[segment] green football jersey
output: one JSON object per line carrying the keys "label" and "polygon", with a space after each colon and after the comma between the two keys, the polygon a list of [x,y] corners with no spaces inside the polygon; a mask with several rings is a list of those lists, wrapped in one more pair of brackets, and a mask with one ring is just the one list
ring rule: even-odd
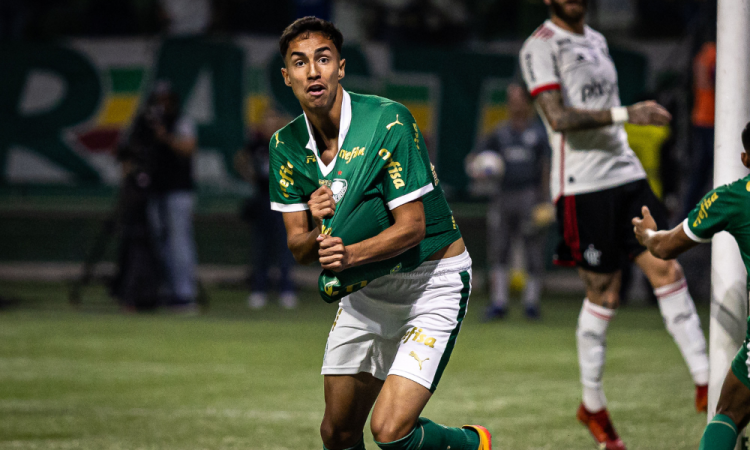
{"label": "green football jersey", "polygon": [[732,183],[718,187],[707,194],[690,213],[683,223],[683,228],[685,232],[693,241],[707,243],[717,232],[726,231],[732,235],[738,244],[742,258],[748,273],[747,287],[750,291],[750,175]]}
{"label": "green football jersey", "polygon": [[457,240],[461,236],[430,161],[423,137],[411,113],[402,104],[380,97],[343,92],[338,154],[327,166],[321,161],[311,126],[303,114],[275,134],[270,143],[270,185],[272,209],[283,212],[307,210],[310,195],[322,185],[331,187],[336,205],[334,216],[323,221],[323,233],[341,238],[346,246],[377,235],[395,222],[390,210],[419,198],[423,200],[426,222],[426,239],[397,257],[348,269],[338,273],[324,270],[319,278],[319,290],[324,300],[331,302],[365,286],[368,282],[390,273],[413,270],[438,250]]}

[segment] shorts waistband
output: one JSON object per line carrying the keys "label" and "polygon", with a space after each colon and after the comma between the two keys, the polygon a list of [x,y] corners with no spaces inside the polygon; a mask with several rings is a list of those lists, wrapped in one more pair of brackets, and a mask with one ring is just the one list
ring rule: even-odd
{"label": "shorts waistband", "polygon": [[455,273],[470,270],[472,266],[472,260],[467,249],[462,254],[452,257],[431,261],[426,261],[412,271],[386,275],[386,277],[392,277],[397,279],[412,278],[419,278],[436,276],[448,273]]}

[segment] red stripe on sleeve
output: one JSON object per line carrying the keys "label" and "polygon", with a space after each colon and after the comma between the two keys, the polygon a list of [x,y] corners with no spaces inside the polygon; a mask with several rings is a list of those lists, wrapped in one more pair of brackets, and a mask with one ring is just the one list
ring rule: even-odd
{"label": "red stripe on sleeve", "polygon": [[558,83],[552,83],[544,85],[543,85],[536,88],[530,92],[530,97],[535,97],[539,94],[546,91],[553,90],[560,90],[560,84]]}

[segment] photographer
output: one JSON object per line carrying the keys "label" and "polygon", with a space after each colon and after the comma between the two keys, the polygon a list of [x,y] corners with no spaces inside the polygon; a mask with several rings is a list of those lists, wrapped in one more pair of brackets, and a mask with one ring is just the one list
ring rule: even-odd
{"label": "photographer", "polygon": [[180,99],[167,82],[158,82],[141,113],[136,117],[126,146],[126,172],[146,193],[146,211],[151,238],[162,266],[165,280],[164,295],[166,305],[178,310],[193,311],[195,307],[196,292],[195,271],[196,260],[192,218],[194,204],[192,170],[192,156],[196,148],[195,124],[188,118],[180,115]]}

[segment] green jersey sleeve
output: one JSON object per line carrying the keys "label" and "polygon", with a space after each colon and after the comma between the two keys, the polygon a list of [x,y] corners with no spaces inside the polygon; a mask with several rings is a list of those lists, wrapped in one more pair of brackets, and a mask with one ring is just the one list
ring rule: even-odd
{"label": "green jersey sleeve", "polygon": [[708,193],[688,215],[683,224],[683,229],[687,235],[694,241],[702,243],[709,242],[715,234],[724,230],[728,227],[734,207],[733,205],[730,185],[722,186]]}
{"label": "green jersey sleeve", "polygon": [[282,212],[291,212],[309,210],[307,203],[309,195],[305,195],[305,181],[299,171],[302,166],[297,160],[298,158],[284,142],[284,138],[280,137],[281,129],[273,136],[269,145],[269,182],[271,209]]}
{"label": "green jersey sleeve", "polygon": [[384,115],[388,132],[379,155],[385,159],[390,158],[384,169],[382,184],[384,197],[387,205],[390,210],[419,198],[430,192],[434,189],[432,170],[424,140],[415,120],[406,107],[398,105],[390,110],[394,113]]}

